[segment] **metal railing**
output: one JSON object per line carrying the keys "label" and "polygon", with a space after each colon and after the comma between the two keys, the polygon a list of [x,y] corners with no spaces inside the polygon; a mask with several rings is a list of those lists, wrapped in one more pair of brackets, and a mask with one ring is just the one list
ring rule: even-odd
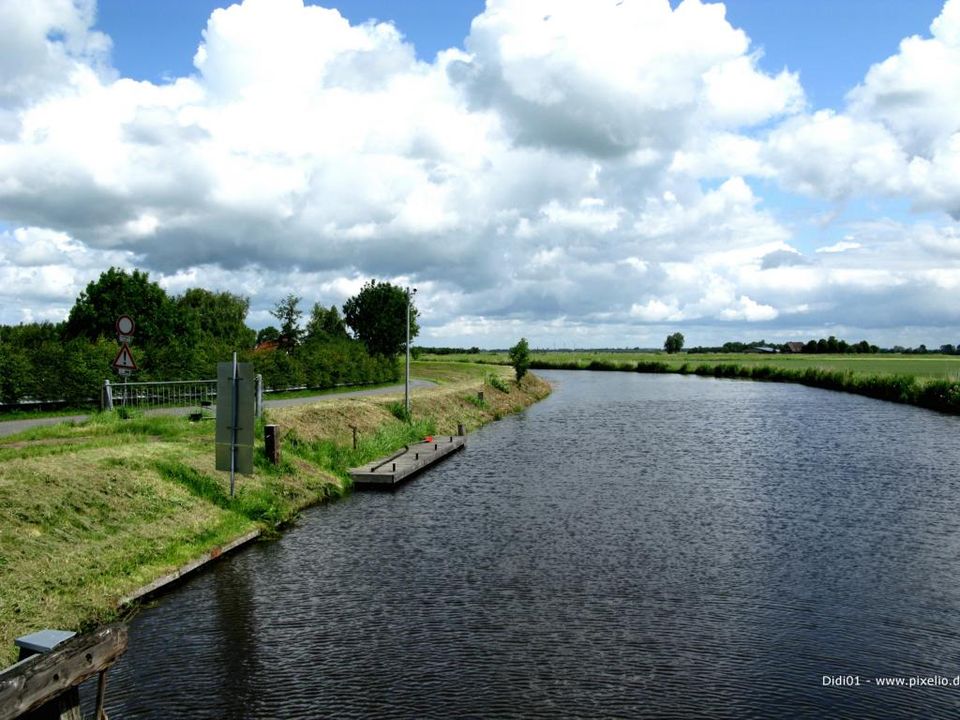
{"label": "metal railing", "polygon": [[117,407],[126,407],[142,409],[177,407],[203,406],[215,404],[217,393],[217,380],[143,382],[112,383],[108,380],[104,381],[102,407],[106,410],[111,410]]}
{"label": "metal railing", "polygon": [[[105,379],[101,394],[101,409],[112,410],[118,407],[124,407],[142,409],[153,409],[187,407],[195,407],[200,409],[217,405],[217,379],[205,380],[112,383]],[[255,378],[255,409],[257,417],[262,416],[263,404],[263,387],[262,376],[258,374]]]}

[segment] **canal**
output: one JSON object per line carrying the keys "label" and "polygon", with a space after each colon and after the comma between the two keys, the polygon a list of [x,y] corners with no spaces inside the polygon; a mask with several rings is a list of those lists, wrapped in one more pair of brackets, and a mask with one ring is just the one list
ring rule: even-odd
{"label": "canal", "polygon": [[[142,611],[131,624],[130,650],[109,675],[108,710],[111,717],[269,718],[628,717],[954,717],[960,707],[960,687],[941,685],[960,677],[960,418],[805,386],[628,373],[542,372],[556,387],[548,400],[471,435],[467,449],[393,493],[360,493],[305,513],[295,529],[219,563]],[[903,678],[904,687],[878,687],[877,678]]]}

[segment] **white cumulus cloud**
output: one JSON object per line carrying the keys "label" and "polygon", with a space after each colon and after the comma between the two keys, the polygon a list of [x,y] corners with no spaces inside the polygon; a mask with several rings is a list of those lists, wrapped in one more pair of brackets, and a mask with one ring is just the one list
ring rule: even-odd
{"label": "white cumulus cloud", "polygon": [[[489,0],[463,44],[424,63],[396,26],[378,21],[352,25],[336,10],[292,0],[246,0],[211,13],[194,56],[195,73],[159,84],[125,79],[109,65],[110,38],[94,30],[93,0],[0,1],[0,227],[0,322],[64,317],[79,289],[111,265],[144,267],[172,293],[197,284],[252,296],[251,323],[267,324],[275,301],[290,291],[326,305],[341,303],[371,277],[418,285],[426,339],[484,337],[484,344],[512,344],[518,334],[570,339],[585,344],[661,344],[661,325],[700,326],[706,335],[839,322],[854,328],[913,321],[948,327],[957,316],[936,304],[953,285],[960,256],[956,222],[945,217],[913,224],[883,220],[857,228],[828,218],[820,242],[796,237],[808,231],[764,199],[764,182],[838,203],[864,197],[906,198],[919,210],[960,214],[960,61],[960,0],[948,0],[927,37],[906,38],[895,55],[869,68],[844,107],[809,112],[797,70],[765,71],[746,31],[731,25],[721,3],[687,0]],[[836,244],[836,230],[854,238]]]}

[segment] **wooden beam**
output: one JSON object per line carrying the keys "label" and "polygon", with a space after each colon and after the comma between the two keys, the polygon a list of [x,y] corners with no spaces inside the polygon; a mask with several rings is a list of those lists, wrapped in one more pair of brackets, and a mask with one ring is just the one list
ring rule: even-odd
{"label": "wooden beam", "polygon": [[120,623],[103,627],[92,633],[75,637],[59,645],[51,652],[32,656],[0,672],[0,720],[12,720],[40,706],[113,664],[127,650],[128,638],[126,626]]}

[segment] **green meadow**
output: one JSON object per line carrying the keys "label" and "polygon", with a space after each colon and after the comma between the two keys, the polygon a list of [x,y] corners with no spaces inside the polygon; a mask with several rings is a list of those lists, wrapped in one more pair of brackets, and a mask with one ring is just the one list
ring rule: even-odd
{"label": "green meadow", "polygon": [[[960,379],[960,356],[933,354],[775,354],[745,353],[701,353],[621,352],[583,350],[579,351],[551,351],[530,353],[534,368],[574,367],[587,368],[592,362],[617,366],[625,364],[650,363],[664,363],[670,371],[678,371],[685,365],[692,367],[700,365],[733,364],[746,367],[764,366],[794,370],[817,369],[864,374],[906,375],[922,378]],[[476,354],[433,355],[426,353],[420,356],[421,360],[457,361],[475,363],[509,364],[507,353],[490,351]]]}
{"label": "green meadow", "polygon": [[[531,368],[690,374],[718,378],[797,383],[815,387],[864,395],[878,399],[914,405],[952,414],[960,414],[960,356],[938,355],[863,354],[841,355],[730,353],[687,353],[555,351],[532,353]],[[507,353],[488,352],[484,353],[439,356],[421,355],[422,359],[462,360],[477,363],[508,364]]]}

